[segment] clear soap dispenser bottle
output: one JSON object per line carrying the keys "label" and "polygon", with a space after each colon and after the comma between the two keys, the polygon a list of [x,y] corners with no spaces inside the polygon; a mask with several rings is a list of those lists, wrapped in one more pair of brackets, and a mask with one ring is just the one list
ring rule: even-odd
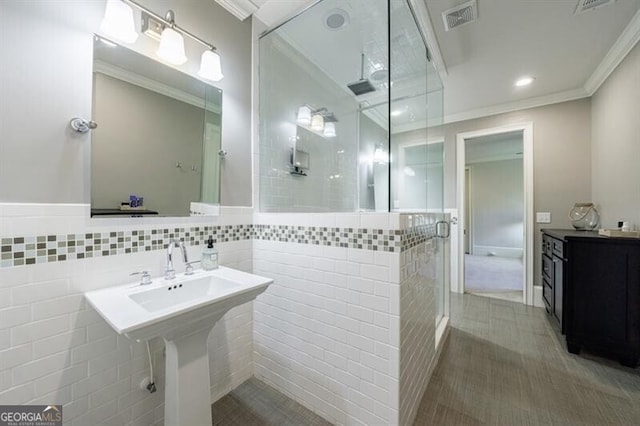
{"label": "clear soap dispenser bottle", "polygon": [[203,249],[201,263],[203,270],[213,270],[218,268],[218,251],[214,248],[212,235],[211,237],[210,235],[206,243],[206,247]]}

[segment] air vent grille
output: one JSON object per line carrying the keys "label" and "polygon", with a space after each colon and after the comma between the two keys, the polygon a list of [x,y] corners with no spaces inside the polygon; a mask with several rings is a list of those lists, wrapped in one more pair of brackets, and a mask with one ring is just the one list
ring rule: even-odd
{"label": "air vent grille", "polygon": [[445,30],[447,31],[475,21],[477,18],[477,8],[475,0],[471,0],[454,8],[446,10],[442,14]]}
{"label": "air vent grille", "polygon": [[578,3],[574,12],[574,14],[578,14],[606,5],[611,4],[617,0],[578,0]]}

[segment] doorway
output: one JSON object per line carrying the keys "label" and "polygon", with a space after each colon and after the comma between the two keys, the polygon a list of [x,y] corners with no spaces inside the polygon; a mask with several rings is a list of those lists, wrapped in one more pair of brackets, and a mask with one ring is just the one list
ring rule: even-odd
{"label": "doorway", "polygon": [[458,291],[491,296],[533,305],[533,192],[532,141],[532,123],[466,132],[457,135],[457,161],[458,205],[463,232],[459,233]]}

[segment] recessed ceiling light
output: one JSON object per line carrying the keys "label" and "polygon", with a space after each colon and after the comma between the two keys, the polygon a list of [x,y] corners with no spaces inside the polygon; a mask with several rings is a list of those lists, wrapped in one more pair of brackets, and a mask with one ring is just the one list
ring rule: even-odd
{"label": "recessed ceiling light", "polygon": [[391,116],[395,116],[394,117],[401,115],[403,112],[403,110],[395,110],[391,112]]}
{"label": "recessed ceiling light", "polygon": [[518,81],[517,79],[514,85],[517,87],[521,87],[526,86],[531,84],[535,79],[536,78],[528,76],[526,77],[519,78]]}

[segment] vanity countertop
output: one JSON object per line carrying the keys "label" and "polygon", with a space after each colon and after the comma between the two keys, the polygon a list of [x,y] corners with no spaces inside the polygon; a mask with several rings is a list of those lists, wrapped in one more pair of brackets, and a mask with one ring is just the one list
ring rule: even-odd
{"label": "vanity countertop", "polygon": [[543,233],[558,239],[564,240],[568,237],[575,238],[583,237],[598,238],[606,238],[599,235],[597,231],[581,231],[573,229],[552,229],[544,228],[540,230]]}
{"label": "vanity countertop", "polygon": [[640,245],[640,238],[633,238],[611,237],[600,235],[599,236],[598,231],[581,231],[573,229],[552,229],[542,228],[541,232],[552,237],[565,241],[582,238],[589,238],[601,240],[609,240],[632,245]]}

